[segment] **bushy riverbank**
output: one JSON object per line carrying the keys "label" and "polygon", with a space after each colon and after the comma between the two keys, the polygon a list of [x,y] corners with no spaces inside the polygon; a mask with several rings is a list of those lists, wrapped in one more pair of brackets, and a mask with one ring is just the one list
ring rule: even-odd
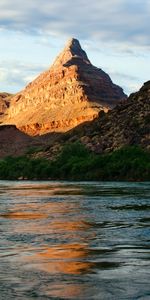
{"label": "bushy riverbank", "polygon": [[0,161],[0,179],[7,179],[11,180],[20,179],[37,179],[44,180],[49,179],[82,180],[121,180],[150,181],[150,152],[144,150],[136,146],[125,147],[111,153],[101,155],[97,155],[90,152],[80,143],[73,143],[65,146],[60,154],[55,161],[52,161],[40,158],[36,159],[30,158],[29,156],[15,157],[8,157]]}

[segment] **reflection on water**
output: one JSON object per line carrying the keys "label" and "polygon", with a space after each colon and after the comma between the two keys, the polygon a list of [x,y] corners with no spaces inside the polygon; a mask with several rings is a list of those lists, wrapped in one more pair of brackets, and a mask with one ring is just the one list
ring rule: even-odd
{"label": "reflection on water", "polygon": [[150,277],[149,249],[150,243],[150,220],[149,216],[150,204],[150,183],[79,183],[57,182],[12,182],[2,181],[0,187],[0,299],[19,299],[83,299],[150,299],[149,283]]}

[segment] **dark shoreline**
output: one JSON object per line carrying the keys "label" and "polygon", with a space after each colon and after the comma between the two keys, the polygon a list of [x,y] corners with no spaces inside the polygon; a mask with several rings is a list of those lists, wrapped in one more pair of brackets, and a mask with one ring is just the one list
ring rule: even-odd
{"label": "dark shoreline", "polygon": [[75,143],[73,144],[64,146],[63,150],[55,160],[48,160],[45,158],[33,158],[32,156],[12,157],[7,157],[0,160],[0,180],[49,180],[86,181],[110,181],[145,182],[150,181],[150,152],[139,147],[135,146],[131,146],[125,147],[110,153],[102,154],[95,154],[86,149],[82,144]]}

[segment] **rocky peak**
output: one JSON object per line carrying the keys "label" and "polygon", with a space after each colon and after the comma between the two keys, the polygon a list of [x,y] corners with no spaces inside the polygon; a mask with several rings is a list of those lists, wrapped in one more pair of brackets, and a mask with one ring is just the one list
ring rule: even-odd
{"label": "rocky peak", "polygon": [[12,98],[11,105],[7,112],[7,116],[3,124],[14,124],[23,131],[31,135],[44,134],[48,132],[65,132],[83,122],[93,120],[98,114],[100,110],[104,110],[106,112],[111,109],[122,100],[126,98],[126,96],[121,88],[113,83],[108,74],[91,64],[84,50],[83,51],[78,40],[73,38],[68,41],[64,49],[56,59],[52,67],[38,76],[33,82],[29,83],[25,89]]}
{"label": "rocky peak", "polygon": [[53,64],[51,68],[58,68],[59,66],[66,67],[71,64],[76,64],[78,59],[86,64],[91,64],[87,56],[86,52],[82,49],[80,44],[78,40],[74,38],[70,38],[72,39],[69,39],[64,49],[56,59]]}

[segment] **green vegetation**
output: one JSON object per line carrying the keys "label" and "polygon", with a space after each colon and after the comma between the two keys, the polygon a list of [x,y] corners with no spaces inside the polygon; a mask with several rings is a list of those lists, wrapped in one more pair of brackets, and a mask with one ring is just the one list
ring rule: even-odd
{"label": "green vegetation", "polygon": [[150,153],[136,146],[128,146],[108,154],[97,155],[88,151],[82,144],[75,142],[76,143],[69,144],[65,146],[60,154],[55,161],[49,161],[45,159],[32,159],[26,156],[13,158],[9,157],[0,160],[0,179],[12,179],[10,180],[19,179],[55,179],[78,180],[131,180],[146,181],[150,180]]}

